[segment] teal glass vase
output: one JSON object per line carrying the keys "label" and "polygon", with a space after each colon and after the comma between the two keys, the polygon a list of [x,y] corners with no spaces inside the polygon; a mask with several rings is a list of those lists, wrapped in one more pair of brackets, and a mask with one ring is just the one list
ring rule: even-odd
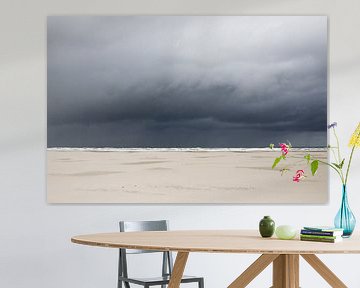
{"label": "teal glass vase", "polygon": [[356,220],[354,215],[351,210],[348,203],[347,189],[346,185],[343,185],[342,190],[342,197],[341,206],[335,218],[334,223],[335,227],[337,228],[341,228],[344,230],[343,233],[343,238],[347,238],[351,236],[354,230],[356,224]]}

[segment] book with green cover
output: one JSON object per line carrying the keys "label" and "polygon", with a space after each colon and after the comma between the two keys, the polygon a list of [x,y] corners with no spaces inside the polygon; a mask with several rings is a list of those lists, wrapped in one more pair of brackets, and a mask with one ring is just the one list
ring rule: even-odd
{"label": "book with green cover", "polygon": [[336,239],[341,238],[342,240],[342,237],[340,236],[330,236],[316,235],[312,235],[300,234],[301,237],[304,238],[322,239]]}
{"label": "book with green cover", "polygon": [[315,242],[332,243],[337,243],[342,241],[342,237],[337,237],[334,239],[319,238],[307,237],[300,236],[301,241],[311,241]]}

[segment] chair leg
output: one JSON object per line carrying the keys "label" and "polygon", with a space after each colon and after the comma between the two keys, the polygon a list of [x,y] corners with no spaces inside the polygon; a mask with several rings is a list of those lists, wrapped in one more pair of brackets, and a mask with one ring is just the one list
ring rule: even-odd
{"label": "chair leg", "polygon": [[198,287],[200,288],[204,288],[204,279],[200,279],[198,283]]}
{"label": "chair leg", "polygon": [[117,288],[122,288],[123,284],[122,286],[122,282],[119,278],[119,277],[123,275],[122,268],[122,254],[120,248],[119,250],[119,254],[118,267],[118,283]]}

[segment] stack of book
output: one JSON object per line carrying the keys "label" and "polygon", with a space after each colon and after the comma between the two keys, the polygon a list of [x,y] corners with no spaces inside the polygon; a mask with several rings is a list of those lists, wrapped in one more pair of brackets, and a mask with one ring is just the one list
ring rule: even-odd
{"label": "stack of book", "polygon": [[336,243],[340,241],[342,241],[343,229],[339,228],[329,227],[305,227],[301,230],[300,239],[303,241],[310,241],[321,242]]}

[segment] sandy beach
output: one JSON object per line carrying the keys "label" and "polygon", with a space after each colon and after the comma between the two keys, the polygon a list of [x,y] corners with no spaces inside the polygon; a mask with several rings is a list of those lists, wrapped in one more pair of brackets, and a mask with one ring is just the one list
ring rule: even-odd
{"label": "sandy beach", "polygon": [[[281,176],[279,169],[284,168],[284,163],[276,170],[271,169],[274,158],[279,155],[279,151],[147,151],[103,151],[53,150],[49,149],[47,153],[48,160],[47,197],[49,203],[226,203],[230,204],[241,203],[326,203],[328,199],[328,169],[321,165],[316,176],[312,177],[303,158],[304,152],[292,152],[294,159],[290,158],[286,159],[286,167],[293,170]],[[301,183],[293,183],[292,178],[295,169],[305,169],[307,176]],[[319,159],[327,159],[327,152],[322,151],[311,153]]]}

